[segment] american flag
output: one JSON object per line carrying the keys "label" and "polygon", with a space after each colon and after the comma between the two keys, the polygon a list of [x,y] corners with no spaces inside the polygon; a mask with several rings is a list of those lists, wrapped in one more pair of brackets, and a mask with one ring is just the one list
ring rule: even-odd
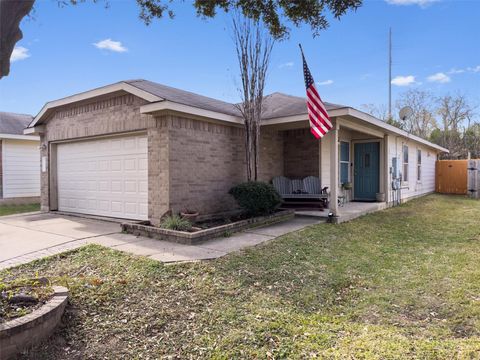
{"label": "american flag", "polygon": [[311,133],[318,139],[322,138],[329,130],[333,127],[325,107],[317,90],[314,81],[307,64],[301,46],[300,46],[303,62],[303,66],[306,89],[308,113]]}

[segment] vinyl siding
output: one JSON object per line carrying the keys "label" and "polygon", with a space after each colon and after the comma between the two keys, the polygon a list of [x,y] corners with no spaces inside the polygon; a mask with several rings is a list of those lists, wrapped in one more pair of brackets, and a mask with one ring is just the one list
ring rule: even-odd
{"label": "vinyl siding", "polygon": [[35,141],[9,140],[4,139],[2,142],[2,164],[3,186],[3,198],[28,197],[35,197],[40,195],[40,158],[39,143]]}
{"label": "vinyl siding", "polygon": [[[406,199],[426,194],[435,191],[435,168],[437,155],[435,151],[419,143],[400,137],[396,138],[392,136],[389,145],[389,166],[391,166],[393,157],[398,157],[399,161],[399,171],[402,171],[403,166],[402,149],[402,145],[406,144],[408,147],[409,160],[408,165],[408,181],[402,185],[401,198]],[[417,182],[417,150],[421,150],[422,154],[421,175],[421,180]]]}

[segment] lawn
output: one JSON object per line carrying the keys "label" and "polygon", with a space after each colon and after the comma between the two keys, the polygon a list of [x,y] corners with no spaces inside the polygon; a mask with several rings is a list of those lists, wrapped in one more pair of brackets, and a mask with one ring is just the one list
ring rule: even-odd
{"label": "lawn", "polygon": [[432,195],[340,225],[321,224],[287,235],[266,244],[213,261],[165,266],[155,261],[122,253],[98,246],[91,246],[36,262],[0,274],[4,278],[45,274],[53,278],[54,282],[69,287],[72,294],[63,325],[54,338],[25,356],[33,359],[134,358],[209,358],[220,359],[243,358],[279,358],[425,359],[480,358],[480,202],[459,197]]}
{"label": "lawn", "polygon": [[0,216],[10,215],[20,213],[31,212],[40,210],[40,204],[35,204],[13,205],[0,205]]}

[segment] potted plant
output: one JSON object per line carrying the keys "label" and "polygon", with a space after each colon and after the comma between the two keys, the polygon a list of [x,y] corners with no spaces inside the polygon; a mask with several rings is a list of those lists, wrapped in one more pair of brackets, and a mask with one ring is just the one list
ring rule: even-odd
{"label": "potted plant", "polygon": [[342,183],[342,189],[344,192],[344,200],[345,202],[349,202],[350,200],[350,189],[351,191],[353,187],[351,182],[344,182],[346,183]]}
{"label": "potted plant", "polygon": [[191,209],[186,208],[180,212],[181,217],[190,221],[190,222],[194,222],[195,221],[199,214],[198,212]]}

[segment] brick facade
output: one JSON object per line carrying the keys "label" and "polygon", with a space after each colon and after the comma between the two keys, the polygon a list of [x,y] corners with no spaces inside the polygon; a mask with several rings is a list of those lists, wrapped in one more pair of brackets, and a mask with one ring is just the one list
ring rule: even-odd
{"label": "brick facade", "polygon": [[[79,104],[66,108],[61,108],[51,114],[46,123],[46,132],[41,137],[41,156],[51,156],[50,163],[54,174],[55,154],[51,142],[70,139],[71,140],[94,136],[119,134],[137,131],[146,131],[148,139],[148,186],[149,218],[152,223],[158,224],[161,218],[168,210],[179,211],[185,208],[191,208],[205,214],[228,210],[235,206],[232,199],[228,194],[228,190],[234,185],[245,180],[245,163],[243,129],[237,126],[222,125],[170,115],[154,117],[140,114],[140,107],[146,102],[132,95],[127,94],[91,103]],[[41,199],[42,211],[56,210],[54,197],[50,192],[55,192],[54,179],[50,179],[50,170],[41,174]]]}
{"label": "brick facade", "polygon": [[172,116],[169,132],[170,172],[170,206],[173,211],[180,211],[185,208],[189,208],[204,214],[213,213],[232,209],[235,205],[232,198],[228,194],[229,188],[245,180],[246,171],[243,128],[216,124]]}
{"label": "brick facade", "polygon": [[315,139],[310,133],[308,129],[298,129],[292,130],[283,131],[284,146],[283,150],[284,164],[284,176],[292,178],[302,178],[308,176],[319,176],[319,147],[320,141]]}
{"label": "brick facade", "polygon": [[283,132],[275,130],[262,128],[261,132],[260,145],[260,153],[259,180],[267,182],[271,181],[273,177],[283,175],[284,171],[284,145]]}
{"label": "brick facade", "polygon": [[[246,172],[243,128],[238,126],[203,121],[175,115],[150,116],[140,114],[140,107],[147,102],[130,94],[117,94],[113,97],[99,99],[95,102],[81,103],[59,108],[50,115],[46,122],[46,132],[41,137],[41,156],[49,156],[52,169],[41,174],[41,202],[43,211],[56,210],[56,198],[55,175],[50,179],[50,173],[55,174],[56,168],[55,141],[77,139],[95,136],[119,134],[140,131],[146,131],[148,140],[148,207],[149,218],[152,223],[158,224],[162,216],[168,211],[178,212],[186,208],[208,214],[232,209],[235,205],[233,200],[227,193],[232,186],[244,181]],[[283,131],[262,129],[260,159],[260,180],[269,182],[275,176],[284,175],[297,178],[312,175],[318,175],[318,142],[305,130],[291,130]]]}

